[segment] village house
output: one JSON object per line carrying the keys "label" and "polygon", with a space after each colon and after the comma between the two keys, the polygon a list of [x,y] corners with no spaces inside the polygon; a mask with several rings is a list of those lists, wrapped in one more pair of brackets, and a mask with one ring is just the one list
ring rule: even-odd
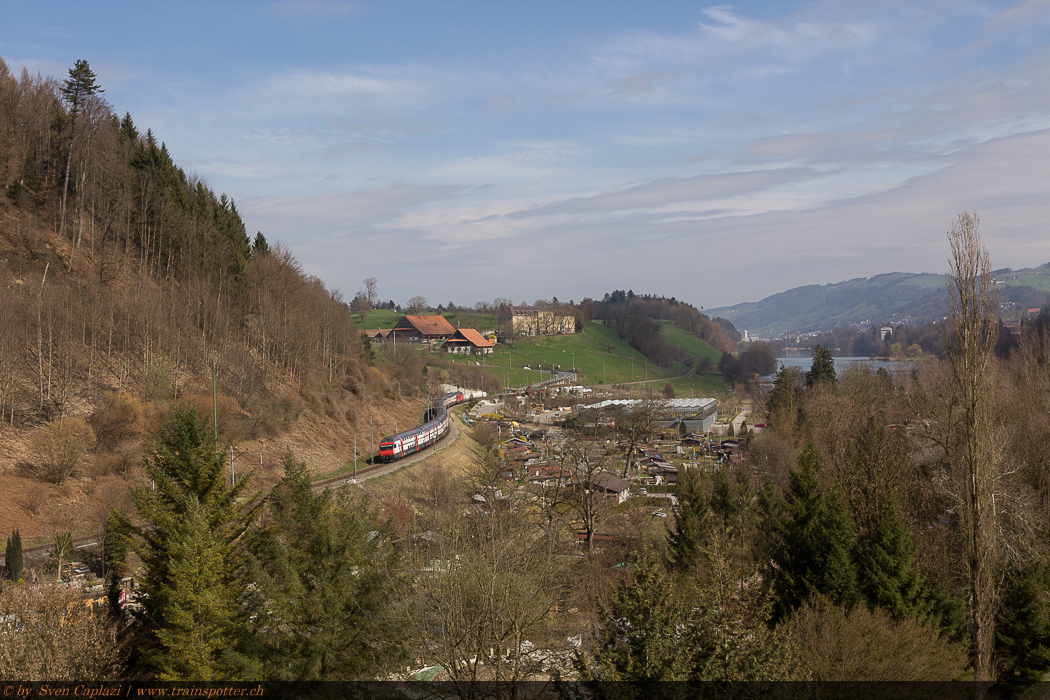
{"label": "village house", "polygon": [[448,339],[442,347],[448,353],[479,356],[490,355],[493,350],[494,342],[484,337],[477,330],[460,328]]}
{"label": "village house", "polygon": [[389,337],[395,341],[400,340],[412,342],[432,342],[449,339],[454,335],[455,329],[443,316],[437,315],[418,316],[414,315],[404,315],[390,332]]}
{"label": "village house", "polygon": [[593,492],[600,495],[604,498],[615,498],[618,505],[630,498],[630,493],[631,483],[608,472],[601,471],[594,474],[587,485]]}

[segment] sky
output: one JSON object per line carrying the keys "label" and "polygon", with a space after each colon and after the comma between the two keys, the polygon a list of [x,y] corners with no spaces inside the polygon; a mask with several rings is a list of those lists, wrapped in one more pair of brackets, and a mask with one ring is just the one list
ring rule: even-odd
{"label": "sky", "polygon": [[402,303],[419,294],[433,304],[469,305],[502,296],[516,302],[597,298],[616,288],[677,298],[707,309],[751,301],[800,285],[832,283],[889,272],[948,272],[947,230],[961,211],[977,212],[993,268],[1042,265],[1050,255],[1050,2],[777,2],[718,5],[695,2],[505,2],[289,0],[180,3],[0,2],[0,54],[10,69],[65,78],[76,59],[88,60],[115,113],[130,113],[141,132],[151,128],[183,168],[234,199],[248,230],[291,250],[304,269],[350,300],[374,276],[380,297]]}

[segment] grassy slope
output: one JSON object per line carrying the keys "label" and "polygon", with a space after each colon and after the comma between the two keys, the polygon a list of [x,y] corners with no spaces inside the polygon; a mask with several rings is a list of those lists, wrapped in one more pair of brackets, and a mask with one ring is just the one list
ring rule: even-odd
{"label": "grassy slope", "polygon": [[661,322],[661,334],[667,343],[672,346],[683,350],[695,358],[708,357],[713,364],[717,365],[721,358],[722,353],[712,346],[695,335],[668,322]]}
{"label": "grassy slope", "polygon": [[[662,322],[661,333],[668,344],[685,351],[695,358],[708,357],[711,361],[713,366],[717,366],[723,354],[712,346],[686,330],[677,327],[668,322]],[[670,381],[678,396],[691,396],[712,395],[725,392],[725,385],[718,371],[710,370],[701,378],[697,379],[691,375],[687,378],[680,378]]]}
{"label": "grassy slope", "polygon": [[1046,291],[1050,291],[1050,272],[1039,269],[1032,269],[1030,270],[1010,273],[1009,277],[1016,277],[1016,279],[1009,279],[1006,283],[1007,286],[1027,286]]}
{"label": "grassy slope", "polygon": [[[647,360],[642,354],[617,337],[613,331],[596,322],[592,322],[580,333],[564,336],[541,336],[519,339],[511,346],[497,345],[492,356],[484,360],[485,366],[511,386],[523,386],[549,377],[549,373],[536,371],[538,367],[548,371],[552,365],[571,370],[575,364],[582,385],[615,384],[645,380]],[[660,368],[649,362],[648,367],[649,385],[660,391],[669,379],[679,396],[715,394],[724,391],[724,385],[717,374],[711,373],[701,379],[674,377],[684,371],[680,365],[675,368]],[[717,362],[719,356],[716,350],[703,342],[707,349],[689,345],[701,354],[714,353],[713,361]],[[441,355],[442,359],[471,364],[481,361],[471,358]]]}

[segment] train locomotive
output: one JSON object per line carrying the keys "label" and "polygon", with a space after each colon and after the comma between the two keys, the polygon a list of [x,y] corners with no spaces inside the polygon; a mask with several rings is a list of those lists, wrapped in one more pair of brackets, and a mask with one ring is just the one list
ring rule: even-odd
{"label": "train locomotive", "polygon": [[449,427],[448,407],[461,403],[465,400],[463,392],[452,392],[438,398],[433,409],[429,409],[422,425],[385,438],[380,441],[379,462],[392,462],[419,451],[438,442],[447,434]]}

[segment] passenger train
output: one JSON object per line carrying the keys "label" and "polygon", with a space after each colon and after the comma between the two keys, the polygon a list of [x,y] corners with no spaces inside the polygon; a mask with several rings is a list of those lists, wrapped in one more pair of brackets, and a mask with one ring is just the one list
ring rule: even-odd
{"label": "passenger train", "polygon": [[381,439],[378,461],[391,462],[420,451],[440,441],[449,431],[449,419],[447,408],[465,401],[464,393],[460,391],[446,394],[436,401],[435,408],[429,410],[424,423],[421,426]]}

